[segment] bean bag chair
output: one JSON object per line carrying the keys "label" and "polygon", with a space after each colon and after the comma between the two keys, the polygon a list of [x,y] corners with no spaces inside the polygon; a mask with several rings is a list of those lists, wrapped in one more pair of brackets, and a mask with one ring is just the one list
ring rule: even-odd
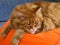
{"label": "bean bag chair", "polygon": [[[57,28],[51,31],[44,32],[33,35],[31,34],[26,34],[28,33],[24,34],[24,35],[20,42],[19,41],[19,45],[60,45],[60,28]],[[13,29],[12,29],[6,37],[7,38],[2,38],[0,35],[0,45],[12,45],[10,41],[15,32]],[[8,25],[10,21],[9,20],[1,27],[0,32]]]}

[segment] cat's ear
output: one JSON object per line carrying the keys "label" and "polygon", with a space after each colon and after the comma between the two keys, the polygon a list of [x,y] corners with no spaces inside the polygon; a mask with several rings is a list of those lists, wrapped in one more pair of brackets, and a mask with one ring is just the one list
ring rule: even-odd
{"label": "cat's ear", "polygon": [[37,4],[32,3],[29,3],[25,4],[27,8],[31,11],[35,12],[38,8],[40,6],[35,5]]}
{"label": "cat's ear", "polygon": [[36,12],[36,16],[37,16],[41,18],[43,17],[41,10],[41,6]]}
{"label": "cat's ear", "polygon": [[29,3],[25,5],[30,9],[32,9],[38,7],[36,4],[32,3]]}

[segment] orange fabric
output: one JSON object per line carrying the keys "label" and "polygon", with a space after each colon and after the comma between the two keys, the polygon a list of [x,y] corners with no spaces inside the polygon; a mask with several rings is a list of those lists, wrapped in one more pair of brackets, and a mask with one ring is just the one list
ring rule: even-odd
{"label": "orange fabric", "polygon": [[[56,28],[58,29],[55,29],[51,31],[39,33],[34,35],[30,34],[26,34],[28,33],[24,34],[24,35],[19,44],[20,45],[60,45],[60,28]],[[0,45],[12,45],[10,41],[12,37],[15,32],[14,30],[11,30],[7,36],[7,37],[3,39],[0,35]],[[2,27],[0,30],[0,32],[8,25],[10,21],[7,21]]]}

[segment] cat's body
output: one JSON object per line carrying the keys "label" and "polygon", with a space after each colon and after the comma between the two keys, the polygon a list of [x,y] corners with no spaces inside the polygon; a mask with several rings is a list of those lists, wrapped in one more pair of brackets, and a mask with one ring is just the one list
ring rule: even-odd
{"label": "cat's body", "polygon": [[4,37],[6,37],[6,36],[11,29],[14,29],[16,31],[14,35],[15,36],[13,36],[11,41],[13,45],[18,45],[19,41],[19,39],[21,39],[23,37],[24,33],[28,33],[33,34],[40,32],[41,32],[54,29],[60,27],[60,3],[58,2],[32,2],[34,3],[29,3],[21,5],[16,6],[13,10],[10,17],[10,23],[6,28],[6,29],[2,31],[1,35]]}

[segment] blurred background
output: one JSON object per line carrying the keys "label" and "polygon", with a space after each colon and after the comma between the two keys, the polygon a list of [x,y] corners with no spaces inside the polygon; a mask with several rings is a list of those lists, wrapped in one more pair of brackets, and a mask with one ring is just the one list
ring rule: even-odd
{"label": "blurred background", "polygon": [[0,27],[8,20],[11,12],[14,7],[19,4],[23,4],[28,2],[41,1],[49,1],[54,2],[58,2],[60,0],[0,0]]}

